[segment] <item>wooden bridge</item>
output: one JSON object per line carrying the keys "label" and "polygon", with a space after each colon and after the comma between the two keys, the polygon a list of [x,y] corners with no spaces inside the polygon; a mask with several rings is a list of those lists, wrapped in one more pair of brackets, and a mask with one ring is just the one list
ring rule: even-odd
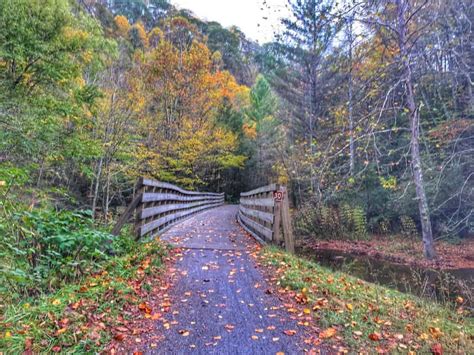
{"label": "wooden bridge", "polygon": [[[162,320],[156,322],[156,327],[136,350],[144,353],[171,354],[269,354],[284,353],[288,354],[303,353],[304,346],[303,335],[307,330],[286,309],[284,304],[266,281],[266,275],[258,266],[253,256],[263,242],[284,246],[288,251],[293,251],[294,245],[290,224],[287,192],[285,187],[273,184],[241,194],[240,205],[226,205],[223,194],[187,191],[173,185],[147,179],[139,179],[135,197],[113,230],[117,234],[126,222],[134,223],[137,238],[157,237],[181,249],[180,257],[174,266],[174,274],[168,294],[169,300],[175,300]],[[157,338],[161,339],[158,347],[152,349],[149,345]],[[293,331],[302,335],[293,337]]]}
{"label": "wooden bridge", "polygon": [[[209,209],[217,209],[225,204],[225,198],[224,193],[219,193],[188,191],[171,184],[149,179],[141,178],[137,184],[135,197],[115,226],[112,233],[117,235],[125,223],[132,221],[137,239],[155,237],[161,235],[170,228],[196,214]],[[274,183],[251,191],[241,193],[240,204],[235,217],[242,227],[259,242],[263,244],[270,243],[285,247],[287,251],[294,252],[294,243],[290,217],[287,188]]]}

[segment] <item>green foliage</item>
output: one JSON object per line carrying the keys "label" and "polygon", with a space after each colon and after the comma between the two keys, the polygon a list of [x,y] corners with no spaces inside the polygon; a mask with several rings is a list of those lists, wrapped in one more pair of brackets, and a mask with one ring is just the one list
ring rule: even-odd
{"label": "green foliage", "polygon": [[404,236],[411,237],[417,237],[418,233],[416,225],[414,221],[410,216],[403,215],[401,216],[400,217],[400,225],[401,231]]}
{"label": "green foliage", "polygon": [[339,206],[319,203],[308,203],[302,207],[295,213],[294,220],[296,231],[299,235],[309,236],[320,239],[326,239],[330,240],[339,239],[362,240],[368,237],[366,214],[363,208],[359,206],[352,206],[346,203]]}
{"label": "green foliage", "polygon": [[[4,293],[10,291],[23,295],[27,295],[54,290],[63,284],[75,281],[87,274],[99,270],[102,264],[113,254],[120,254],[131,249],[131,245],[122,241],[123,237],[113,240],[111,235],[94,227],[90,211],[73,211],[33,210],[16,212],[8,222],[15,227],[7,230],[3,222],[0,226],[0,234],[2,234],[0,259],[2,271],[1,282],[2,288],[0,292]],[[16,234],[6,234],[12,232]]]}
{"label": "green foliage", "polygon": [[[102,264],[100,272],[86,277],[78,282],[64,286],[49,294],[24,297],[18,302],[3,298],[7,302],[2,304],[0,322],[0,349],[7,349],[8,353],[21,353],[28,349],[26,343],[31,342],[31,352],[36,353],[52,353],[54,347],[59,347],[63,353],[101,353],[114,335],[116,327],[123,326],[123,320],[127,318],[127,309],[135,308],[151,294],[149,287],[154,288],[153,281],[143,280],[143,263],[149,264],[144,275],[160,274],[162,262],[167,253],[167,249],[161,242],[155,241],[150,243],[135,243],[124,255],[112,257]],[[142,297],[137,297],[136,288],[138,281],[143,283]],[[108,314],[99,320],[93,314]],[[64,330],[58,333],[58,324]],[[5,336],[8,332],[12,337]]]}

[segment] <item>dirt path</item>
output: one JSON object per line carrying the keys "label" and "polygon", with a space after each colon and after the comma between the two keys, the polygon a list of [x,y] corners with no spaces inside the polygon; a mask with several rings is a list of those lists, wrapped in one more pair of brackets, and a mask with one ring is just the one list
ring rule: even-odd
{"label": "dirt path", "polygon": [[235,220],[237,206],[224,206],[198,215],[176,226],[164,234],[161,238],[182,249],[182,255],[175,265],[177,278],[168,292],[171,305],[161,321],[157,322],[157,332],[161,337],[152,346],[146,345],[145,352],[151,354],[275,354],[281,352],[288,354],[303,353],[302,335],[304,331],[287,311],[284,304],[269,287],[250,254],[257,248],[256,242],[244,233]]}

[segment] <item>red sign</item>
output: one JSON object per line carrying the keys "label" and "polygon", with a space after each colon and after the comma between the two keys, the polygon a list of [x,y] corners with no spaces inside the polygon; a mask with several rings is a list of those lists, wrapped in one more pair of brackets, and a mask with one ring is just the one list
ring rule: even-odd
{"label": "red sign", "polygon": [[281,202],[283,200],[284,196],[284,192],[282,191],[274,191],[273,193],[273,197],[276,202]]}

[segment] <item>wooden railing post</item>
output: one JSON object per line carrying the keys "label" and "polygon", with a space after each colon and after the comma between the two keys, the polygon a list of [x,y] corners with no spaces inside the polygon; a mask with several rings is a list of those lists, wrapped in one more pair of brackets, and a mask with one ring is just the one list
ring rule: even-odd
{"label": "wooden railing post", "polygon": [[114,227],[111,233],[112,235],[117,236],[119,235],[122,228],[129,220],[132,215],[139,205],[141,201],[142,197],[142,188],[143,180],[141,177],[138,182],[134,188],[134,196],[131,202],[124,212],[120,217]]}
{"label": "wooden railing post", "polygon": [[144,178],[140,177],[137,183],[136,190],[136,195],[138,199],[139,197],[139,203],[136,208],[135,211],[135,218],[134,229],[135,239],[138,240],[141,238],[140,231],[143,221],[140,217],[141,213],[143,209],[143,198],[144,194],[146,191],[146,187],[144,184]]}
{"label": "wooden railing post", "polygon": [[[277,184],[272,184],[247,192],[241,193],[240,206],[238,216],[238,220],[242,227],[255,237],[258,240],[262,242],[268,241],[272,241],[278,245],[284,242],[285,249],[290,253],[294,253],[294,237],[292,229],[290,216],[288,192],[285,186],[281,186]],[[283,239],[281,233],[281,232],[283,232]]]}
{"label": "wooden railing post", "polygon": [[[277,245],[279,245],[282,243],[281,228],[281,219],[282,203],[279,199],[275,199],[275,196],[271,196],[274,200],[274,208],[273,212],[274,216],[273,230],[274,240]],[[280,185],[276,185],[276,191],[280,191]]]}
{"label": "wooden railing post", "polygon": [[281,212],[281,217],[283,228],[284,237],[285,243],[285,248],[287,252],[291,253],[295,253],[294,238],[292,227],[289,206],[289,199],[288,192],[286,187],[281,187],[281,191],[283,192],[283,196]]}

